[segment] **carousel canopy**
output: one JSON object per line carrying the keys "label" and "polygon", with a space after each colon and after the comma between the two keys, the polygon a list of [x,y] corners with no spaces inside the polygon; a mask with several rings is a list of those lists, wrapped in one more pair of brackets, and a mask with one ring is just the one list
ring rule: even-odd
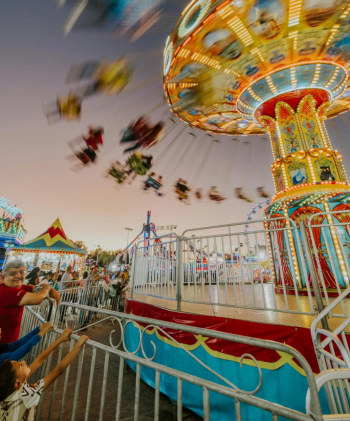
{"label": "carousel canopy", "polygon": [[11,251],[24,252],[34,252],[41,251],[58,253],[65,254],[69,254],[86,255],[88,252],[79,248],[68,238],[63,229],[58,217],[53,224],[43,233],[39,236],[34,239],[23,244],[19,246],[11,248]]}
{"label": "carousel canopy", "polygon": [[348,78],[350,42],[349,30],[350,14],[349,1],[342,0],[193,0],[183,12],[181,17],[167,41],[164,56],[163,73],[166,96],[172,111],[184,121],[194,127],[222,134],[257,134],[265,131],[259,120],[260,107],[277,96],[295,93],[312,87],[324,96],[330,105],[323,118],[331,118],[350,109],[350,84]]}

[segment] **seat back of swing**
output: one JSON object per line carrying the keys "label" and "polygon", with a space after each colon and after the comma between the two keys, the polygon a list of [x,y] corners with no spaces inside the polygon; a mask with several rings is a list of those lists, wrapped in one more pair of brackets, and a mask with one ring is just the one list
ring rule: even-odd
{"label": "seat back of swing", "polygon": [[105,63],[104,66],[97,70],[93,78],[98,82],[100,90],[108,94],[115,94],[120,92],[129,84],[132,74],[132,70],[128,62],[124,59],[120,59],[110,63]]}
{"label": "seat back of swing", "polygon": [[133,171],[134,171],[139,175],[144,175],[147,173],[147,169],[143,164],[141,160],[136,155],[132,155],[127,161],[127,163]]}
{"label": "seat back of swing", "polygon": [[159,190],[161,188],[161,184],[157,181],[151,177],[150,176],[146,182],[147,185],[155,189],[155,190]]}
{"label": "seat back of swing", "polygon": [[58,97],[57,100],[57,106],[60,112],[61,117],[65,118],[67,120],[73,120],[78,119],[80,118],[81,110],[81,102],[78,97],[73,96],[69,96],[67,97]]}

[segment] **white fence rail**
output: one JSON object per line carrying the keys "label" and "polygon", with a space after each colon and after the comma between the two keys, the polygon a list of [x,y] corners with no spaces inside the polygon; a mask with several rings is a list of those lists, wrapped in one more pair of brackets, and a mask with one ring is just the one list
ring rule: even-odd
{"label": "white fence rail", "polygon": [[[35,358],[39,351],[52,342],[61,331],[57,326],[59,315],[62,308],[103,314],[104,326],[113,320],[116,325],[110,325],[110,347],[91,340],[87,341],[79,356],[60,379],[56,380],[52,388],[44,393],[39,406],[36,421],[60,419],[83,420],[95,419],[120,421],[124,402],[129,402],[134,395],[134,420],[138,420],[140,415],[141,373],[146,369],[153,370],[155,378],[154,407],[154,420],[160,420],[160,394],[164,381],[168,382],[171,377],[177,386],[176,397],[177,408],[176,412],[178,421],[182,420],[183,407],[194,397],[186,394],[184,387],[187,382],[203,392],[195,396],[202,407],[201,411],[205,421],[211,420],[211,399],[217,394],[230,400],[232,410],[225,406],[220,409],[223,415],[239,421],[243,419],[241,415],[251,407],[259,408],[264,413],[270,413],[270,419],[277,421],[282,418],[299,421],[319,421],[323,420],[317,387],[311,368],[302,355],[294,349],[284,344],[172,323],[130,315],[69,303],[61,303],[54,320],[55,331],[47,336],[47,340],[30,356],[29,360]],[[251,354],[241,355],[241,364],[251,359],[257,367],[258,381],[254,390],[246,391],[239,388],[227,378],[227,373],[219,373],[209,367],[188,350],[181,346],[168,332],[185,332],[203,337],[228,341],[232,343],[272,350],[288,354],[296,360],[305,373],[309,388],[309,398],[308,402],[309,414],[295,410],[256,396],[263,384],[263,375],[259,364]],[[166,366],[157,361],[157,349],[153,343],[154,356],[145,355],[145,342],[150,340],[144,332],[155,330],[182,349],[191,360],[218,381],[206,380],[207,376],[201,377],[173,368],[171,358]],[[67,354],[79,337],[73,334],[70,345],[61,345],[57,354],[51,355],[39,375],[44,376]],[[22,334],[26,334],[31,329],[33,316],[37,318],[36,323],[43,322],[42,317],[32,309],[26,307],[22,323]],[[125,374],[125,362],[133,363],[136,368],[134,394],[130,390],[130,386],[125,386],[123,381]],[[134,327],[139,333],[139,340],[136,350],[130,350],[126,344],[129,325]],[[114,401],[113,412],[105,403]],[[117,345],[112,341],[118,330]],[[116,363],[118,364],[117,377],[115,372]]]}
{"label": "white fence rail", "polygon": [[172,300],[176,300],[177,293],[176,288],[176,275],[177,271],[176,266],[177,244],[175,233],[174,235],[159,237],[161,244],[156,239],[149,243],[139,242],[132,260],[138,264],[133,265],[133,277],[134,281],[133,286],[135,293],[165,298]]}
{"label": "white fence rail", "polygon": [[[348,223],[344,221],[344,212],[339,217],[338,212],[329,213],[325,212],[309,216],[309,220],[295,221],[287,217],[283,217],[232,224],[213,226],[188,230],[181,235],[162,239],[162,244],[157,240],[152,240],[138,244],[133,257],[131,282],[133,294],[141,294],[177,301],[177,307],[180,311],[182,303],[202,304],[308,315],[315,315],[326,307],[350,285],[350,211]],[[345,300],[332,311],[331,316],[346,317],[350,312],[350,303]]]}
{"label": "white fence rail", "polygon": [[[313,215],[310,219],[308,225],[308,239],[311,245],[313,258],[313,262],[317,272],[317,278],[322,294],[325,299],[325,305],[329,306],[331,302],[330,294],[339,296],[345,288],[349,287],[350,271],[350,212],[338,211],[334,212],[324,212]],[[330,316],[335,316],[345,317],[350,315],[350,308],[345,300],[341,300],[340,306],[331,307],[335,310],[330,312]]]}
{"label": "white fence rail", "polygon": [[[300,248],[300,239],[294,222],[287,218],[277,218],[269,221],[254,221],[242,224],[241,223],[224,225],[185,231],[181,238],[184,252],[182,258],[182,265],[183,269],[180,274],[181,292],[181,300],[185,302],[200,303],[284,312],[294,312],[306,314],[314,314],[313,302],[310,293],[307,299],[299,297],[299,288],[301,284],[301,277],[306,275],[306,268],[303,258],[299,263],[301,273],[296,274],[295,269],[298,257],[293,249],[295,243]],[[285,270],[287,265],[292,276],[287,280]],[[280,294],[278,299],[275,292],[275,286],[279,286]],[[279,285],[274,283],[275,273],[278,273]],[[290,292],[294,294],[296,299],[291,299]],[[188,232],[196,233],[189,238]]]}
{"label": "white fence rail", "polygon": [[[338,371],[344,369],[350,370],[350,350],[349,346],[350,340],[348,327],[350,323],[350,317],[346,318],[339,326],[332,331],[317,327],[319,322],[323,319],[328,317],[333,312],[335,307],[339,306],[346,299],[350,293],[350,286],[316,317],[311,326],[311,334],[319,366],[321,372],[332,370]],[[324,387],[327,395],[327,399],[332,413],[342,415],[350,412],[350,391],[349,376],[342,377],[342,381],[333,371],[334,377],[330,374],[326,377],[327,381]],[[340,417],[339,419],[348,419]]]}

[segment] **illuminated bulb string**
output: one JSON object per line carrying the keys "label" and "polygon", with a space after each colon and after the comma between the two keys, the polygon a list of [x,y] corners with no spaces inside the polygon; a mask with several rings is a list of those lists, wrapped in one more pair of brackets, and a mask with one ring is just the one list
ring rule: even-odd
{"label": "illuminated bulb string", "polygon": [[302,4],[302,0],[290,0],[289,9],[289,21],[288,26],[290,27],[295,26],[299,24],[301,11]]}

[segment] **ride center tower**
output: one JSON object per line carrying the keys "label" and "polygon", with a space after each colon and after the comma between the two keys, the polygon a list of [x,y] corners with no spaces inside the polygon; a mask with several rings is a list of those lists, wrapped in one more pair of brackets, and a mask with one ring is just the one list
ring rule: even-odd
{"label": "ride center tower", "polygon": [[[308,222],[313,215],[323,212],[346,211],[333,214],[342,223],[349,217],[350,186],[342,163],[342,154],[333,149],[324,122],[350,109],[350,91],[348,81],[348,74],[350,62],[350,1],[341,0],[194,0],[184,10],[175,28],[167,40],[164,53],[163,72],[163,85],[171,111],[181,120],[193,127],[213,133],[228,135],[240,135],[269,134],[274,161],[271,170],[276,191],[265,213],[267,218],[289,217],[297,223]],[[335,289],[334,270],[329,268],[325,287]],[[343,288],[350,284],[344,265],[340,264],[339,270],[343,275]],[[335,234],[331,229],[335,253],[340,253]],[[306,281],[300,278],[295,266],[299,288],[303,287]],[[317,245],[322,249],[322,234],[315,236]],[[331,219],[326,213],[317,217],[322,219],[331,224]],[[291,263],[284,265],[289,273]],[[287,219],[279,225],[287,224]],[[344,263],[339,254],[339,261]],[[290,274],[291,287],[293,282]]]}

